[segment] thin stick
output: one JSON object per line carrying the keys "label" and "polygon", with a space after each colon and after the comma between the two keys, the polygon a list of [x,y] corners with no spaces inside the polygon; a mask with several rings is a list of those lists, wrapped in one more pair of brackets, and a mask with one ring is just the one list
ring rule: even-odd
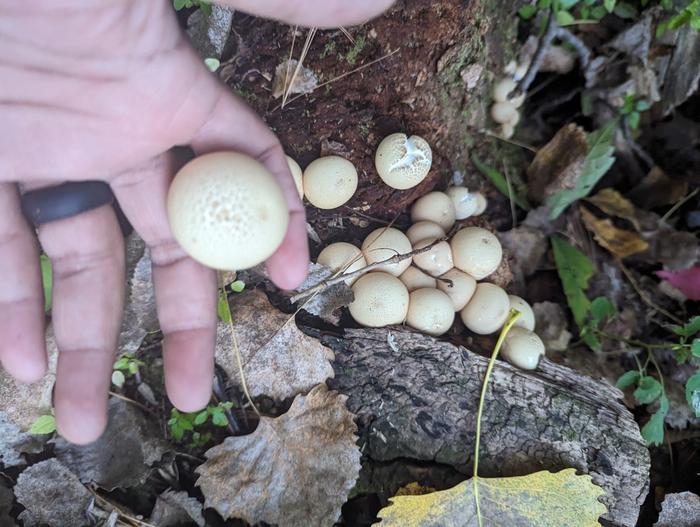
{"label": "thin stick", "polygon": [[[285,79],[283,89],[283,94],[287,93],[287,91],[289,84],[289,66],[291,63],[293,55],[298,27],[296,24],[293,29],[293,36],[288,60],[287,64],[285,68]],[[245,78],[245,75],[242,77]]]}
{"label": "thin stick", "polygon": [[144,405],[137,401],[129,398],[113,391],[109,391],[108,394],[114,397],[134,405],[140,408],[151,415],[157,415],[153,411]]}
{"label": "thin stick", "polygon": [[700,188],[697,188],[684,197],[671,208],[668,212],[664,214],[660,221],[661,223],[665,223],[675,212],[687,202],[700,192]]}
{"label": "thin stick", "polygon": [[[446,241],[449,237],[443,237],[436,240],[426,247],[402,254],[398,254],[384,260],[370,264],[363,268],[347,274],[342,274],[334,278],[324,280],[312,287],[290,298],[290,303],[295,303],[311,295],[319,293],[332,286],[361,275],[388,264],[396,264],[413,257],[430,251],[439,243]],[[383,248],[379,247],[378,250]]]}
{"label": "thin stick", "polygon": [[123,511],[122,509],[112,502],[98,494],[95,490],[86,485],[84,485],[87,490],[94,496],[96,500],[104,506],[108,506],[111,510],[116,512],[122,518],[128,521],[141,527],[156,527],[154,524],[148,523],[131,516]]}
{"label": "thin stick", "polygon": [[541,66],[548,48],[554,38],[555,38],[558,26],[554,18],[554,10],[550,10],[547,20],[547,28],[544,34],[540,39],[538,46],[525,75],[514,90],[509,94],[508,98],[516,98],[525,93],[533,82]]}
{"label": "thin stick", "polygon": [[[285,91],[282,102],[282,109],[286,104],[296,78],[301,70],[304,61],[310,49],[313,40],[318,29],[314,27],[309,29],[306,40],[290,82]],[[287,72],[288,70],[288,64],[287,66]]]}
{"label": "thin stick", "polygon": [[356,43],[355,39],[353,37],[348,30],[341,26],[339,29],[354,46]]}
{"label": "thin stick", "polygon": [[490,130],[481,130],[484,134],[497,139],[506,143],[514,145],[523,148],[536,154],[538,151],[538,149],[530,145],[518,141],[513,139],[507,139],[495,133]]}
{"label": "thin stick", "polygon": [[632,276],[629,270],[620,262],[619,262],[621,270],[644,303],[659,313],[660,313],[679,325],[683,325],[683,321],[659,306],[655,304],[639,286],[636,281]]}
{"label": "thin stick", "polygon": [[590,62],[591,53],[587,46],[580,38],[564,27],[557,26],[556,30],[555,37],[572,46],[576,51],[579,57],[581,63],[581,67],[584,71],[588,69]]}

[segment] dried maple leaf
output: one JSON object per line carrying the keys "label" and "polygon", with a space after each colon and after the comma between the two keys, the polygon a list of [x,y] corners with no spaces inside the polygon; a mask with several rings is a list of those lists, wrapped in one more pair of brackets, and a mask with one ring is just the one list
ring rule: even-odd
{"label": "dried maple leaf", "polygon": [[584,208],[581,208],[581,215],[586,228],[592,232],[597,242],[615,256],[622,259],[643,252],[648,249],[649,245],[638,233],[617,228],[613,224],[610,219],[599,219],[593,214]]}
{"label": "dried maple leaf", "polygon": [[229,437],[221,444],[206,452],[207,461],[196,470],[201,475],[197,483],[206,499],[205,506],[214,508],[224,518],[240,518],[250,523],[265,522],[286,527],[306,527],[333,524],[340,514],[340,509],[354,485],[360,471],[360,452],[355,443],[356,426],[351,413],[345,407],[346,397],[319,385],[306,396],[298,396],[287,413],[277,418],[262,417],[255,432],[249,436]]}
{"label": "dried maple leaf", "polygon": [[[272,306],[261,291],[254,290],[234,297],[231,303],[232,324],[248,389],[252,397],[264,395],[280,400],[308,392],[313,387],[335,376],[330,362],[335,358],[332,351],[298,329],[292,316],[281,312]],[[220,322],[217,340],[216,361],[232,379],[239,379],[239,372],[230,324]]]}

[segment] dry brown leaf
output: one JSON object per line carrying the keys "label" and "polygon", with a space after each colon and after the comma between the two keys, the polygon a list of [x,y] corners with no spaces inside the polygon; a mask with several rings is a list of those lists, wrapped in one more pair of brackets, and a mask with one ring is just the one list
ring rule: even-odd
{"label": "dry brown leaf", "polygon": [[[286,60],[277,66],[272,88],[272,94],[274,98],[278,98],[284,95],[286,88],[289,95],[296,94],[304,94],[313,92],[318,87],[318,79],[312,70],[306,67],[302,66],[296,75],[294,75],[298,65],[298,61],[294,59],[290,60]],[[294,82],[289,85],[293,78]]]}
{"label": "dry brown leaf", "polygon": [[[252,397],[264,395],[280,400],[308,392],[313,387],[335,376],[330,362],[335,358],[332,351],[298,329],[292,315],[283,313],[272,306],[263,292],[255,289],[240,295],[235,295],[231,301],[233,327],[240,352],[246,384]],[[239,371],[234,348],[231,327],[228,323],[219,323],[216,352],[216,360],[231,379],[239,379]]]}
{"label": "dry brown leaf", "polygon": [[[324,290],[313,296],[304,299],[297,304],[299,307],[331,324],[338,325],[340,318],[340,308],[347,306],[353,301],[354,297],[351,289],[343,281]],[[332,278],[336,274],[329,268],[317,263],[312,263],[309,267],[309,271],[306,279],[303,284],[296,288],[298,292],[304,291],[311,288],[328,279]]]}
{"label": "dry brown leaf", "polygon": [[595,195],[586,199],[608,215],[613,216],[627,220],[632,223],[636,230],[640,230],[639,222],[636,215],[636,211],[634,205],[617,191],[611,188],[605,188]]}
{"label": "dry brown leaf", "polygon": [[298,396],[287,413],[277,418],[262,417],[255,432],[247,436],[229,437],[221,444],[206,452],[207,461],[197,469],[200,477],[197,483],[206,499],[205,507],[212,507],[224,518],[240,518],[250,523],[265,522],[283,527],[304,527],[332,525],[340,514],[341,507],[354,485],[360,470],[360,452],[355,443],[356,426],[351,413],[345,408],[346,397],[319,385],[306,396]]}
{"label": "dry brown leaf", "polygon": [[636,232],[619,229],[608,219],[601,220],[586,209],[582,207],[581,210],[582,219],[587,229],[593,233],[596,240],[601,246],[609,251],[615,256],[622,259],[647,250],[649,246]]}
{"label": "dry brown leaf", "polygon": [[666,175],[664,171],[657,166],[654,166],[647,175],[627,196],[638,206],[646,210],[667,205],[672,205],[681,200],[688,191],[688,183],[679,179],[673,179]]}

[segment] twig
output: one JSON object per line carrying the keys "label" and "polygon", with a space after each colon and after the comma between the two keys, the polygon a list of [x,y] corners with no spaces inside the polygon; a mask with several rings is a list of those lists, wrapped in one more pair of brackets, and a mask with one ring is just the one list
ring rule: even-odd
{"label": "twig", "polygon": [[324,280],[314,286],[290,298],[290,303],[295,303],[311,295],[319,293],[328,288],[352,278],[360,276],[385,265],[396,264],[413,257],[430,251],[439,243],[450,239],[446,236],[436,240],[425,247],[407,253],[395,255],[385,260],[372,263],[361,269],[347,274],[342,274],[333,278]]}
{"label": "twig", "polygon": [[572,46],[578,54],[582,69],[587,70],[590,64],[591,56],[591,52],[583,41],[566,28],[559,26],[555,24],[556,28],[555,37]]}
{"label": "twig", "polygon": [[[281,106],[284,107],[288,101],[288,98],[291,93],[294,83],[302,67],[304,61],[310,49],[312,43],[317,31],[316,27],[310,28],[303,48],[291,79],[284,92]],[[288,73],[289,64],[288,62],[285,73]]]}
{"label": "twig", "polygon": [[356,45],[356,41],[348,30],[341,26],[340,25],[339,29],[343,34],[351,43],[353,46]]}
{"label": "twig", "polygon": [[520,147],[529,151],[536,154],[538,152],[537,148],[522,142],[512,139],[507,139],[497,134],[490,130],[481,130],[484,134],[506,143],[514,145]]}
{"label": "twig", "polygon": [[537,49],[532,59],[529,67],[525,75],[514,90],[509,94],[508,98],[513,99],[518,97],[527,92],[528,89],[534,80],[544,60],[545,54],[552,41],[556,36],[558,26],[554,18],[554,11],[550,10],[547,20],[547,28],[544,34],[540,39]]}
{"label": "twig", "polygon": [[680,319],[654,303],[648,296],[639,286],[627,268],[620,262],[620,269],[621,269],[630,283],[642,300],[645,303],[654,310],[668,318],[678,325],[682,325],[683,321]]}
{"label": "twig", "polygon": [[153,411],[144,405],[137,401],[112,391],[109,391],[108,394],[114,397],[134,405],[140,408],[146,412],[151,415],[157,415]]}
{"label": "twig", "polygon": [[684,197],[679,201],[667,212],[664,215],[660,220],[660,223],[664,223],[681,207],[688,201],[700,192],[700,188],[697,188]]}

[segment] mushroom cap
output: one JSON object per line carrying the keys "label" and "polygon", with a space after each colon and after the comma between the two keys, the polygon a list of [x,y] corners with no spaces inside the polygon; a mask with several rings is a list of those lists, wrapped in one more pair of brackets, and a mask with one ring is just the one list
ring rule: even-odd
{"label": "mushroom cap", "polygon": [[477,227],[467,227],[456,233],[451,240],[452,253],[455,267],[469,274],[477,280],[482,280],[494,272],[500,265],[502,258],[502,246],[494,234],[485,229]]}
{"label": "mushroom cap", "polygon": [[518,110],[512,102],[497,102],[491,106],[491,116],[494,121],[500,124],[511,123],[518,115]]}
{"label": "mushroom cap", "polygon": [[518,83],[512,78],[503,78],[494,85],[493,94],[493,98],[495,102],[509,102],[518,108],[524,103],[525,97],[525,93],[515,98],[508,98],[508,96],[512,91],[516,89]]}
{"label": "mushroom cap", "polygon": [[515,130],[515,128],[512,124],[508,123],[503,123],[500,127],[499,135],[504,139],[509,139],[513,137]]}
{"label": "mushroom cap", "polygon": [[478,216],[484,213],[487,207],[487,201],[484,195],[478,192],[473,194],[477,202],[477,208],[473,215],[474,216]]}
{"label": "mushroom cap", "polygon": [[232,152],[219,152],[200,156],[187,163],[176,175],[169,189],[167,204],[168,218],[173,236],[191,257],[206,266],[221,270],[241,270],[250,268],[269,258],[282,243],[287,230],[289,215],[285,197],[275,178],[262,164],[248,156]]}
{"label": "mushroom cap", "polygon": [[358,175],[355,167],[350,161],[338,156],[327,156],[315,160],[305,170],[303,176],[303,190],[308,201],[317,208],[324,209],[333,209],[339,207],[349,201],[356,191],[358,184]]}
{"label": "mushroom cap", "polygon": [[[337,242],[329,245],[322,250],[317,259],[317,263],[324,265],[335,271],[343,270],[343,274],[348,274],[363,268],[367,265],[361,250],[352,244],[344,242]],[[358,277],[354,277],[345,281],[347,285],[351,286],[356,281]]]}
{"label": "mushroom cap", "polygon": [[462,320],[467,328],[473,332],[482,335],[492,334],[500,329],[508,318],[510,307],[508,296],[504,290],[494,284],[488,283],[479,283],[476,287],[474,294],[468,303],[460,312]]}
{"label": "mushroom cap", "polygon": [[387,273],[379,272],[371,272],[357,279],[353,286],[354,300],[349,306],[350,313],[354,320],[363,326],[372,327],[383,327],[389,325],[403,323],[408,312],[409,300],[409,294],[404,284],[396,277]]}
{"label": "mushroom cap", "polygon": [[443,238],[446,234],[445,230],[439,225],[431,221],[420,221],[415,223],[406,231],[406,235],[411,243],[414,244],[424,239],[432,237],[435,238]]}
{"label": "mushroom cap", "polygon": [[[383,261],[399,254],[406,254],[412,252],[412,246],[406,235],[397,229],[389,227],[390,228],[379,228],[369,234],[362,244],[362,251],[366,260],[367,264],[370,264]],[[384,264],[376,269],[396,276],[401,275],[411,264],[412,258],[407,258],[398,263]]]}
{"label": "mushroom cap", "polygon": [[413,223],[424,221],[430,221],[439,225],[447,232],[454,225],[456,217],[456,212],[452,199],[443,192],[433,191],[421,197],[412,205],[411,212],[411,219]]}
{"label": "mushroom cap", "polygon": [[532,307],[521,297],[514,295],[508,295],[510,303],[510,308],[518,310],[521,314],[514,324],[514,327],[521,327],[530,331],[534,331],[535,327],[535,316]]}
{"label": "mushroom cap", "polygon": [[437,285],[437,280],[433,277],[425,273],[419,269],[413,266],[410,266],[398,277],[404,284],[410,293],[411,292],[423,288],[435,288]]}
{"label": "mushroom cap", "polygon": [[[468,304],[475,292],[477,284],[475,279],[471,276],[458,269],[451,269],[439,278],[437,288],[447,294],[451,299],[453,303],[455,311],[460,311]],[[443,280],[449,280],[453,283],[451,285]]]}
{"label": "mushroom cap", "polygon": [[403,133],[395,133],[388,136],[380,143],[375,156],[375,166],[381,179],[390,187],[401,190],[413,188],[423,181],[428,174],[432,164],[432,151],[429,144],[422,138],[416,135],[409,137]]}
{"label": "mushroom cap", "polygon": [[443,292],[433,288],[423,288],[410,292],[408,312],[406,318],[406,323],[413,328],[430,335],[437,336],[441,335],[447,332],[453,324],[455,315],[452,302],[448,296]]}
{"label": "mushroom cap", "polygon": [[503,344],[502,354],[505,359],[516,367],[527,370],[532,370],[536,368],[539,362],[541,356],[545,356],[545,347],[541,339],[533,332],[521,327],[512,327],[506,337]]}
{"label": "mushroom cap", "polygon": [[303,184],[303,172],[300,166],[294,159],[287,155],[286,156],[289,168],[291,172],[299,195],[300,199],[304,199]]}
{"label": "mushroom cap", "polygon": [[476,194],[471,192],[464,186],[455,186],[447,188],[446,193],[452,200],[455,208],[457,220],[462,220],[473,216],[478,209],[479,205]]}
{"label": "mushroom cap", "polygon": [[[414,256],[413,259],[413,264],[433,277],[437,277],[445,273],[454,267],[451,247],[447,241],[441,241],[428,251]],[[435,242],[440,238],[427,238],[416,243],[413,247],[414,250],[422,249]]]}

